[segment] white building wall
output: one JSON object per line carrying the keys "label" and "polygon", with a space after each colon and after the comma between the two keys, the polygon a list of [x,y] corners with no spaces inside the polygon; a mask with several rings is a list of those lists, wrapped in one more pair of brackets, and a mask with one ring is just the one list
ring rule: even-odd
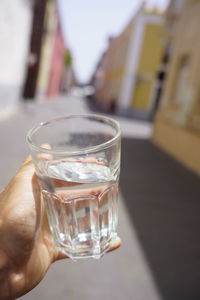
{"label": "white building wall", "polygon": [[119,107],[123,109],[124,108],[128,108],[130,102],[132,89],[134,88],[136,80],[136,74],[139,60],[140,52],[143,40],[144,25],[145,21],[144,17],[143,15],[139,15],[133,26],[133,29],[128,52],[125,70],[125,75],[122,84],[121,94],[119,100]]}
{"label": "white building wall", "polygon": [[29,0],[1,0],[0,3],[0,114],[6,114],[14,109],[21,95],[21,89],[24,81],[25,73],[25,68],[27,57],[29,45],[31,24],[32,18],[32,6],[33,1]]}

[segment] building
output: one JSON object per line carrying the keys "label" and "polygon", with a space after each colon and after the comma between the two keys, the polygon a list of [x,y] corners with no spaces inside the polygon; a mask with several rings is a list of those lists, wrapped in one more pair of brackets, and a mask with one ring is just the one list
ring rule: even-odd
{"label": "building", "polygon": [[61,91],[64,73],[65,55],[66,48],[60,23],[60,18],[58,10],[58,5],[56,0],[45,0],[43,1],[35,0],[34,13],[31,39],[26,79],[24,85],[23,98],[28,100],[37,98],[52,97],[58,95]]}
{"label": "building", "polygon": [[154,98],[154,85],[163,52],[162,36],[163,24],[163,17],[161,13],[155,9],[149,9],[143,4],[136,14],[119,36],[110,39],[108,48],[103,57],[97,69],[95,82],[96,92],[96,100],[100,103],[108,110],[113,108],[121,113],[148,118],[151,114]]}
{"label": "building", "polygon": [[41,98],[46,97],[51,98],[59,94],[62,90],[63,78],[64,77],[65,59],[66,48],[60,21],[59,14],[57,6],[57,1],[49,1],[46,9],[45,24],[45,33],[43,39],[40,70],[39,71],[37,87],[37,97]]}
{"label": "building", "polygon": [[163,16],[158,10],[142,7],[136,15],[133,25],[133,29],[130,40],[126,62],[126,65],[119,102],[119,109],[122,110],[132,109],[133,115],[144,117],[142,118],[150,118],[154,97],[154,84],[163,53],[162,34],[163,26]]}
{"label": "building", "polygon": [[23,85],[25,74],[25,65],[26,65],[31,29],[32,16],[33,8],[33,4],[31,0],[24,1],[22,0],[1,0],[0,3],[0,64],[0,112],[1,117],[5,116],[13,111],[17,105],[21,96],[21,90]]}
{"label": "building", "polygon": [[25,100],[28,99],[32,99],[34,98],[36,94],[38,77],[39,71],[41,64],[41,53],[43,41],[44,28],[45,24],[45,14],[47,10],[47,4],[48,0],[41,1],[39,0],[34,0],[33,5],[33,16],[30,41],[29,52],[27,56],[27,68],[26,73],[22,95]]}
{"label": "building", "polygon": [[47,2],[45,9],[44,23],[43,25],[44,29],[43,32],[41,50],[40,65],[38,73],[37,83],[35,94],[36,97],[40,99],[41,98],[45,97],[47,92],[49,80],[49,77],[51,72],[51,68],[54,46],[55,48],[55,38],[57,26],[58,26],[57,7],[56,1],[52,0]]}
{"label": "building", "polygon": [[199,75],[200,61],[200,43],[199,39],[200,13],[200,0],[172,0],[166,14],[165,44],[170,45],[171,51],[170,62],[168,66],[167,77],[164,87],[158,112],[155,119],[154,128],[153,141],[186,165],[200,174],[200,96],[200,79]]}
{"label": "building", "polygon": [[125,70],[125,58],[127,54],[127,48],[131,24],[129,24],[122,34],[117,37],[110,37],[108,41],[108,48],[103,54],[98,64],[97,68],[93,77],[93,83],[96,89],[95,96],[96,101],[107,111],[112,111],[116,109],[119,99],[120,92],[123,78]]}
{"label": "building", "polygon": [[59,94],[63,89],[63,82],[65,63],[65,55],[66,51],[65,44],[62,33],[60,23],[58,20],[57,23],[55,35],[54,40],[53,51],[51,61],[49,77],[48,84],[46,91],[46,95],[48,98],[53,97]]}
{"label": "building", "polygon": [[73,57],[71,52],[68,48],[67,51],[65,53],[65,63],[64,74],[63,78],[62,89],[64,93],[69,93],[72,87],[79,85],[74,69],[73,62]]}

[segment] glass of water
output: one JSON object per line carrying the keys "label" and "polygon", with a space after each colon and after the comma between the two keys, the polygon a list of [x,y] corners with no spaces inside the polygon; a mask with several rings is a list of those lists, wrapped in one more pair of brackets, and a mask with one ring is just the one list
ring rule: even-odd
{"label": "glass of water", "polygon": [[121,133],[119,124],[113,119],[98,115],[72,115],[51,120],[40,124],[31,129],[28,133],[27,139],[31,152],[36,171],[40,184],[50,227],[57,249],[73,259],[85,258],[88,257],[99,258],[107,251],[111,248],[117,236],[117,221],[118,217],[117,208],[118,187],[120,168],[120,159]]}

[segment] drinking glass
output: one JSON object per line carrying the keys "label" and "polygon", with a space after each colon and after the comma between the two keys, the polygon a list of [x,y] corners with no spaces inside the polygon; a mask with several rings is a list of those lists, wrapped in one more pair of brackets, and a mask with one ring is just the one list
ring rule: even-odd
{"label": "drinking glass", "polygon": [[117,236],[117,222],[118,218],[117,207],[118,187],[120,168],[120,161],[121,133],[119,123],[110,118],[98,115],[90,115],[75,115],[57,118],[46,122],[41,123],[33,128],[28,133],[27,138],[34,164],[41,188],[50,227],[57,249],[67,255],[74,260],[87,257],[100,258],[112,245]]}

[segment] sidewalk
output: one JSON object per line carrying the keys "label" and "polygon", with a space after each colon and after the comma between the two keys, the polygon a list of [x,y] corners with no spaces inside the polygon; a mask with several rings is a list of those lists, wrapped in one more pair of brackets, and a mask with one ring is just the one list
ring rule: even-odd
{"label": "sidewalk", "polygon": [[[124,242],[120,249],[106,256],[100,261],[91,260],[81,261],[75,263],[69,260],[56,262],[51,267],[46,277],[35,289],[20,300],[50,300],[54,299],[61,300],[65,299],[74,300],[174,300],[200,300],[200,294],[200,236],[199,232],[200,224],[200,182],[199,178],[154,146],[148,139],[151,134],[151,125],[147,123],[123,118],[117,118],[121,123],[123,134],[122,153],[121,194],[119,206],[120,221],[119,226],[119,234]],[[77,113],[90,113],[86,104],[82,99],[72,98],[63,98],[59,100],[31,106],[21,110],[19,114],[0,123],[1,147],[1,177],[0,184],[2,188],[14,173],[28,151],[25,141],[26,132],[30,127],[39,122],[56,116]]]}
{"label": "sidewalk", "polygon": [[162,300],[200,300],[200,235],[199,231],[200,225],[200,178],[163,152],[149,141],[144,139],[136,139],[124,138],[122,146],[121,190],[129,216],[139,241],[140,246],[143,252],[156,284],[157,289]]}

